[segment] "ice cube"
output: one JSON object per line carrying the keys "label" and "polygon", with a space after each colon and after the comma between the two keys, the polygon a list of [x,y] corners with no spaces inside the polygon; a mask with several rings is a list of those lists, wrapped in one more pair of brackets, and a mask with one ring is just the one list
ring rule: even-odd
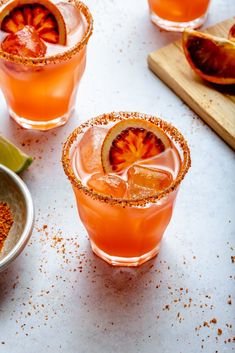
{"label": "ice cube", "polygon": [[173,176],[174,180],[176,178],[180,169],[181,161],[179,153],[175,147],[172,148],[167,148],[165,151],[158,155],[152,158],[145,160],[144,160],[139,163],[138,164],[142,166],[157,168],[163,170],[169,171]]}
{"label": "ice cube", "polygon": [[89,180],[87,182],[87,186],[97,192],[106,195],[118,198],[123,198],[126,192],[127,186],[126,187],[126,182],[116,175],[110,174],[96,173],[98,174],[93,174]]}
{"label": "ice cube", "polygon": [[151,196],[162,190],[166,189],[171,183],[173,179],[172,174],[167,171],[161,170],[154,168],[149,168],[139,165],[135,165],[128,169],[127,173],[128,183],[128,196],[131,198],[137,198]]}
{"label": "ice cube", "polygon": [[80,158],[82,167],[86,173],[102,172],[103,170],[101,162],[101,149],[103,141],[107,133],[107,129],[97,126],[93,126],[88,129],[84,134],[82,138],[79,143]]}
{"label": "ice cube", "polygon": [[29,26],[25,26],[23,29],[15,33],[9,34],[4,40],[1,45],[2,50],[9,53],[20,56],[25,57],[41,57],[45,55],[46,51],[46,46],[42,40],[41,40],[36,31],[33,27]]}
{"label": "ice cube", "polygon": [[78,9],[74,5],[67,2],[59,2],[57,5],[57,6],[61,12],[65,22],[67,30],[67,33],[70,34],[81,29],[84,34],[84,22],[81,14]]}

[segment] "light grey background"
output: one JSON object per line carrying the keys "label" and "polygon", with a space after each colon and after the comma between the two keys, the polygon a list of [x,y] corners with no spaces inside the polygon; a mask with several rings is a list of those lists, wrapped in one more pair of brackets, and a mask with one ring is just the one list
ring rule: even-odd
{"label": "light grey background", "polygon": [[[95,30],[89,45],[87,68],[79,90],[76,113],[65,127],[46,133],[34,133],[20,129],[8,116],[4,99],[0,95],[0,131],[35,157],[34,165],[22,176],[32,193],[36,210],[35,228],[30,243],[22,254],[6,272],[0,274],[0,353],[34,353],[43,352],[94,353],[99,352],[136,353],[198,353],[233,352],[235,344],[223,342],[234,336],[234,304],[234,266],[230,256],[235,255],[234,246],[235,228],[234,224],[235,174],[234,152],[207,126],[163,83],[148,70],[146,62],[147,54],[179,37],[179,35],[160,32],[148,19],[147,0],[102,0],[96,1],[86,0],[94,16]],[[157,258],[137,269],[123,269],[109,267],[91,253],[86,233],[78,218],[74,199],[70,185],[66,179],[60,163],[62,143],[73,129],[83,120],[111,110],[132,110],[159,115],[177,126],[187,138],[192,152],[192,167],[180,190],[174,215],[165,235],[160,254]],[[235,14],[235,0],[212,0],[207,25],[213,24]],[[209,322],[214,316],[219,323],[203,327],[205,321]],[[232,306],[227,303],[229,294],[232,296]],[[61,242],[56,245],[54,238],[62,237]],[[217,328],[222,328],[222,336],[217,336]],[[42,230],[44,224],[49,226]]]}

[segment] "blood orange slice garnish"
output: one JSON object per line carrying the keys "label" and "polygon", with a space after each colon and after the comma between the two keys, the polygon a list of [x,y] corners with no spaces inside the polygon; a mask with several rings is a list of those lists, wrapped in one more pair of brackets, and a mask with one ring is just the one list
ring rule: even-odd
{"label": "blood orange slice garnish", "polygon": [[183,34],[183,48],[187,59],[193,70],[204,79],[211,82],[219,84],[235,84],[235,42],[222,38],[188,29],[186,29]]}
{"label": "blood orange slice garnish", "polygon": [[47,0],[18,0],[11,2],[4,7],[0,14],[0,30],[10,33],[15,33],[22,29],[26,26],[32,26],[37,32],[40,38],[47,42],[55,44],[66,45],[67,36],[65,23],[62,15],[57,7],[51,1]]}
{"label": "blood orange slice garnish", "polygon": [[130,119],[123,120],[114,125],[108,132],[103,142],[101,153],[102,165],[105,173],[119,173],[127,168],[137,161],[153,157],[162,152],[167,148],[171,146],[170,140],[163,130],[153,123],[144,119],[128,118]]}

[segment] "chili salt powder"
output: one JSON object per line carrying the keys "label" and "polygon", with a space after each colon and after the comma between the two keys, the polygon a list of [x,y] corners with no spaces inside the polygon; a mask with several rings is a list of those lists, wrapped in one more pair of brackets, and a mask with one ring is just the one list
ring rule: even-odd
{"label": "chili salt powder", "polygon": [[3,202],[0,202],[0,252],[4,244],[4,242],[9,233],[10,230],[14,222],[12,214],[10,208],[7,203]]}

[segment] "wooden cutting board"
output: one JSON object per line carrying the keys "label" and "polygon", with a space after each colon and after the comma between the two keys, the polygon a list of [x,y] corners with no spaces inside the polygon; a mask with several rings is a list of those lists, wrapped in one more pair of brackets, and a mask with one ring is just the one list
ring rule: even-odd
{"label": "wooden cutting board", "polygon": [[[175,42],[149,54],[148,59],[149,68],[163,81],[184,101],[213,129],[216,131],[219,136],[223,139],[235,150],[235,85],[226,86],[210,84],[200,78],[191,68],[185,58],[180,40]],[[235,16],[204,31],[218,36],[227,37],[229,29],[235,21]]]}

